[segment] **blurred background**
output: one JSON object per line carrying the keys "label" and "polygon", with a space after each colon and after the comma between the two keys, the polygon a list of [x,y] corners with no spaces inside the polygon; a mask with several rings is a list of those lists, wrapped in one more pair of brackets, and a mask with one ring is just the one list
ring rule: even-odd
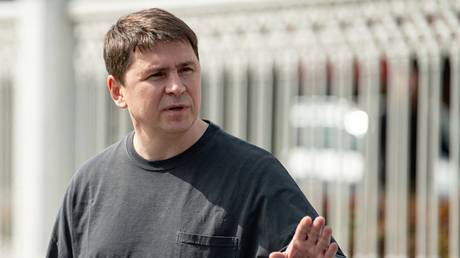
{"label": "blurred background", "polygon": [[432,257],[459,257],[460,171],[460,0],[397,1],[361,0],[190,0],[186,1],[82,0],[0,0],[0,257],[44,257],[52,226],[65,190],[74,171],[84,161],[125,135],[131,128],[128,114],[115,108],[105,88],[106,73],[102,57],[102,42],[105,33],[121,14],[149,7],[165,8],[185,20],[198,33],[203,82],[203,101],[202,116],[218,124],[230,133],[271,151],[280,159],[300,185],[305,194],[333,228],[335,237],[349,257]]}

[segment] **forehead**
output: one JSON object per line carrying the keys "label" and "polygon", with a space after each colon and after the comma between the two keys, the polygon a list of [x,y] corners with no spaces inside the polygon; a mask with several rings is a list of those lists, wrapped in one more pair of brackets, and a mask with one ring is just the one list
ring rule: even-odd
{"label": "forehead", "polygon": [[144,49],[137,49],[131,54],[130,59],[130,63],[132,68],[140,68],[145,66],[149,67],[156,66],[173,66],[178,65],[185,62],[193,62],[198,64],[198,60],[191,46],[188,42],[178,41],[159,41],[152,47]]}

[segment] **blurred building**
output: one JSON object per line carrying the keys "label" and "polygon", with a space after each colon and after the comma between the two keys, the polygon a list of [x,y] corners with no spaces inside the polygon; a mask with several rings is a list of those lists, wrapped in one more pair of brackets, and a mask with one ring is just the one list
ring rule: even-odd
{"label": "blurred building", "polygon": [[399,1],[367,0],[232,0],[145,1],[99,0],[2,0],[0,7],[0,257],[43,257],[58,208],[70,178],[80,164],[131,130],[128,113],[115,109],[105,87],[106,74],[102,58],[102,42],[104,34],[120,15],[147,7],[162,7],[183,18],[198,34],[203,77],[203,103],[202,116],[218,124],[232,134],[272,151],[290,171],[314,205],[333,228],[335,237],[349,257],[459,257],[460,207],[460,2],[455,0]]}

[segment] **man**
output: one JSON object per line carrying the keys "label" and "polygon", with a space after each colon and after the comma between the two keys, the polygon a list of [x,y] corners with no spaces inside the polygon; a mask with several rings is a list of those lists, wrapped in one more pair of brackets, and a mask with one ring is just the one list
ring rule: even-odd
{"label": "man", "polygon": [[282,165],[269,153],[227,134],[210,122],[199,119],[200,105],[200,67],[196,35],[184,22],[164,10],[148,9],[122,17],[105,35],[104,57],[108,73],[107,84],[111,97],[118,107],[129,111],[134,131],[84,164],[73,177],[58,216],[49,246],[47,257],[232,257],[266,257],[277,258],[312,257],[334,257],[338,249],[337,243],[331,241],[332,230],[326,226],[323,218],[318,216]]}

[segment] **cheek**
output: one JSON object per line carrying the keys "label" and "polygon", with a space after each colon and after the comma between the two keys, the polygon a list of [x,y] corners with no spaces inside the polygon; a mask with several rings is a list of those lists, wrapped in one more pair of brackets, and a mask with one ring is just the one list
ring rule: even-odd
{"label": "cheek", "polygon": [[146,90],[140,91],[136,93],[136,104],[142,106],[142,108],[150,110],[154,110],[158,107],[161,100],[162,95],[157,91],[154,89],[150,89]]}
{"label": "cheek", "polygon": [[194,105],[197,109],[200,105],[201,99],[201,92],[199,88],[195,88],[190,91],[190,95],[192,99]]}
{"label": "cheek", "polygon": [[[190,90],[192,97],[193,98],[195,102],[197,101],[199,102],[201,99],[201,81],[199,77],[195,79]],[[200,103],[194,103],[196,104],[200,104]]]}

